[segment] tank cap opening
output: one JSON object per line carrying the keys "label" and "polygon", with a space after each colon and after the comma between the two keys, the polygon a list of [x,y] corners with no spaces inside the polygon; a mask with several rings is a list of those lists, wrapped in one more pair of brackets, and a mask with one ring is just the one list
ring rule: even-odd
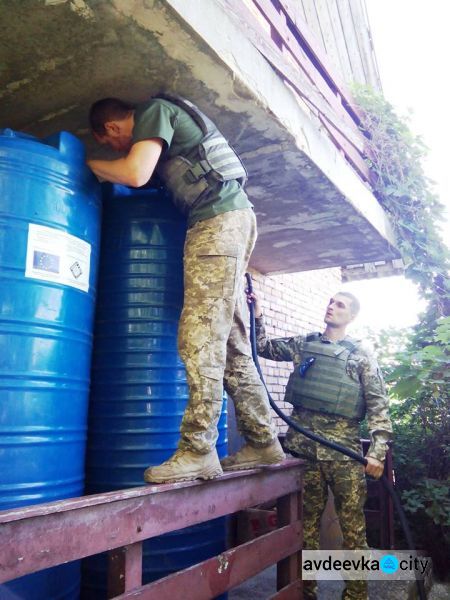
{"label": "tank cap opening", "polygon": [[80,139],[66,131],[61,131],[42,139],[42,143],[56,148],[62,155],[71,159],[71,161],[85,162],[85,151],[84,146]]}
{"label": "tank cap opening", "polygon": [[9,128],[2,128],[4,129],[0,129],[0,135],[7,137],[16,137],[16,132],[13,130]]}

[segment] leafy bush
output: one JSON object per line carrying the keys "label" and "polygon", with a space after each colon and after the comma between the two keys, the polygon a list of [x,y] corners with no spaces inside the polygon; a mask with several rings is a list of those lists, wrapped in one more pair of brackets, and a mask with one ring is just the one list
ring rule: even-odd
{"label": "leafy bush", "polygon": [[[448,396],[450,317],[439,320],[429,343],[425,343],[427,335],[422,325],[418,325],[409,332],[390,330],[373,337],[378,350],[380,364],[384,372],[391,400],[391,414],[394,432],[393,456],[397,491],[401,496],[403,507],[410,516],[409,521],[418,547],[425,550],[433,559],[436,573],[442,578],[450,574],[450,458],[449,454],[450,428],[449,400]],[[405,543],[400,527],[397,523],[396,538],[400,547]]]}
{"label": "leafy bush", "polygon": [[373,192],[390,217],[397,239],[397,244],[406,267],[405,275],[417,283],[423,297],[428,300],[438,314],[449,314],[449,302],[450,294],[448,278],[449,261],[448,250],[443,246],[440,230],[443,218],[444,208],[433,188],[433,183],[425,174],[423,166],[428,150],[420,136],[414,135],[409,126],[409,117],[400,117],[389,102],[366,86],[355,85],[352,91],[361,115],[361,128],[366,137],[367,162],[374,176]]}
{"label": "leafy bush", "polygon": [[441,576],[450,575],[450,488],[449,465],[450,430],[449,378],[450,370],[450,317],[449,262],[448,251],[441,241],[439,229],[442,218],[443,208],[432,188],[432,182],[426,177],[422,166],[427,150],[421,138],[411,133],[407,120],[399,118],[392,106],[381,96],[367,88],[358,86],[353,91],[362,115],[361,127],[367,138],[367,161],[375,176],[374,193],[389,215],[397,238],[397,244],[406,267],[404,274],[418,285],[420,294],[427,302],[427,308],[420,321],[411,331],[386,331],[377,336],[376,343],[381,353],[380,358],[392,401],[391,410],[394,432],[394,447],[393,452],[397,490],[401,495],[405,509],[411,516],[410,521],[417,545],[432,556],[436,572]]}

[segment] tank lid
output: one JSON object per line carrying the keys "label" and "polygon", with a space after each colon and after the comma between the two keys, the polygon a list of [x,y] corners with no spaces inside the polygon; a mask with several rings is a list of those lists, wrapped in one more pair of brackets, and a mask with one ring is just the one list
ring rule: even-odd
{"label": "tank lid", "polygon": [[35,138],[29,134],[24,133],[15,131],[10,128],[0,128],[0,136],[14,138],[21,138],[25,139],[36,140],[36,138]]}
{"label": "tank lid", "polygon": [[83,144],[79,138],[70,133],[65,131],[61,131],[42,139],[42,143],[56,148],[61,154],[61,155],[66,157],[73,161],[85,162],[85,149]]}
{"label": "tank lid", "polygon": [[85,149],[81,140],[69,132],[63,131],[55,133],[45,138],[41,139],[26,133],[15,131],[10,128],[2,128],[0,131],[0,137],[9,138],[13,138],[29,140],[37,143],[41,143],[54,148],[64,157],[75,163],[85,163]]}

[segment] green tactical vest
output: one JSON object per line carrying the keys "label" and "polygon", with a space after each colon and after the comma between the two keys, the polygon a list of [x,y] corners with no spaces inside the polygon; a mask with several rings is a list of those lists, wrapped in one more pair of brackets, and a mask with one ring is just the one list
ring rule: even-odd
{"label": "green tactical vest", "polygon": [[337,415],[353,419],[363,420],[365,413],[365,404],[360,383],[355,381],[347,374],[346,367],[348,358],[357,345],[345,340],[339,343],[321,343],[319,334],[315,334],[308,337],[303,346],[302,355],[302,362],[303,366],[311,358],[315,359],[312,365],[304,371],[304,377],[301,376],[301,364],[296,366],[288,381],[285,399],[293,405],[320,412]]}
{"label": "green tactical vest", "polygon": [[204,192],[210,188],[212,182],[236,180],[243,186],[247,178],[247,172],[238,155],[216,127],[214,123],[193,104],[187,100],[182,98],[163,94],[159,94],[155,99],[159,98],[170,102],[178,106],[189,114],[202,131],[203,137],[198,146],[191,151],[185,156],[177,156],[160,162],[156,171],[173,195],[174,202],[183,213],[187,213],[196,203]]}

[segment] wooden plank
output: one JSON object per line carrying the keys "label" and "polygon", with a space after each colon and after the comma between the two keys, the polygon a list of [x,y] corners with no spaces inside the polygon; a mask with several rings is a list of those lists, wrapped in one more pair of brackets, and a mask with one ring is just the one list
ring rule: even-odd
{"label": "wooden plank", "polygon": [[252,14],[254,18],[256,18],[259,24],[270,37],[271,33],[271,26],[267,20],[252,0],[242,0],[245,5]]}
{"label": "wooden plank", "polygon": [[[279,33],[278,37],[281,44],[281,50],[286,60],[288,60],[289,64],[294,66],[296,72],[299,72],[317,96],[321,102],[328,106],[330,105],[320,92],[313,79],[312,72],[306,67],[312,63],[310,58],[292,32],[288,23],[290,19],[284,11],[279,12],[279,24],[283,29],[285,39]],[[298,50],[294,57],[294,55],[289,47],[292,45]],[[272,24],[272,30],[275,30],[275,26]],[[335,102],[334,97],[331,102]],[[285,40],[289,43],[287,46]],[[262,12],[255,6],[256,9]],[[327,89],[326,93],[329,93]]]}
{"label": "wooden plank", "polygon": [[302,580],[298,579],[298,580],[290,584],[277,592],[275,595],[271,596],[269,600],[303,600],[303,589]]}
{"label": "wooden plank", "polygon": [[333,29],[335,33],[335,38],[337,47],[341,62],[343,66],[345,74],[345,81],[349,84],[354,81],[353,73],[351,65],[345,38],[345,34],[343,29],[337,4],[338,0],[327,0],[327,6]]}
{"label": "wooden plank", "polygon": [[305,21],[301,20],[300,16],[297,16],[296,28],[304,46],[314,56],[317,63],[329,79],[332,80],[337,91],[346,103],[346,108],[354,120],[359,121],[358,111],[354,106],[354,101],[347,87],[337,72],[332,67],[328,58],[322,48],[316,41],[315,37],[309,29]]}
{"label": "wooden plank", "polygon": [[[277,516],[279,528],[291,523],[302,520],[302,492],[297,493],[293,493],[277,499]],[[299,551],[278,562],[277,569],[277,589],[280,590],[287,586],[299,578],[300,564],[301,556],[300,551],[303,544],[303,528],[300,535]]]}
{"label": "wooden plank", "polygon": [[[324,112],[319,111],[318,118],[327,131],[335,145],[341,150],[357,172],[361,176],[363,180],[374,182],[375,177],[366,164],[362,156],[364,151],[365,141],[363,137],[356,148],[353,136],[350,140],[343,132],[342,126],[334,127],[335,120],[334,116],[330,119]],[[294,90],[303,98],[305,98],[298,86],[290,80],[287,80]]]}
{"label": "wooden plank", "polygon": [[339,69],[343,80],[347,83],[351,83],[353,79],[345,41],[339,18],[335,23],[335,14],[332,19],[331,12],[333,7],[337,11],[335,0],[316,0],[315,4],[320,24],[325,45],[326,52],[329,57],[331,62]]}
{"label": "wooden plank", "polygon": [[338,147],[342,149],[347,159],[351,163],[353,167],[365,181],[369,181],[373,185],[375,182],[375,175],[370,170],[361,153],[356,150],[341,133],[340,131],[335,128],[333,124],[325,120],[321,114],[319,118]]}
{"label": "wooden plank", "polygon": [[[318,118],[327,131],[335,145],[340,149],[363,180],[374,182],[374,174],[371,172],[362,156],[365,148],[365,139],[362,135],[358,145],[356,145],[353,137],[349,138],[343,131],[347,131],[341,125],[335,126],[336,119],[333,115],[330,119],[326,113],[319,111]],[[288,82],[297,93],[308,102],[298,85],[291,80],[286,78]],[[272,66],[276,69],[276,65]]]}
{"label": "wooden plank", "polygon": [[303,12],[304,17],[303,18],[303,23],[306,23],[306,13],[304,5],[305,1],[308,1],[306,0],[300,0],[301,5],[301,9]]}
{"label": "wooden plank", "polygon": [[129,591],[141,587],[142,583],[142,541],[134,544],[111,550],[108,555],[107,598],[112,598]]}
{"label": "wooden plank", "polygon": [[346,42],[348,53],[353,75],[353,80],[359,83],[364,84],[367,80],[355,33],[355,24],[354,26],[349,0],[339,0],[337,5]]}
{"label": "wooden plank", "polygon": [[298,22],[302,22],[306,21],[306,17],[304,8],[301,0],[279,0],[280,5],[282,6],[284,10],[289,16],[293,23],[297,25]]}
{"label": "wooden plank", "polygon": [[281,464],[261,469],[230,473],[208,482],[187,482],[176,484],[157,485],[55,503],[50,506],[33,507],[0,513],[0,574],[0,583],[42,569],[115,548],[135,543],[145,539],[232,513],[298,490],[301,485],[301,462],[288,460]]}
{"label": "wooden plank", "polygon": [[[323,98],[305,76],[303,72],[296,69],[276,50],[271,42],[258,27],[256,23],[253,25],[251,14],[239,0],[222,0],[223,5],[227,7],[229,14],[234,17],[241,27],[245,24],[245,35],[261,53],[276,71],[287,80],[299,95],[326,117],[327,121],[331,122],[354,147],[363,153],[365,145],[365,139],[350,116],[346,113],[341,111],[341,117],[344,116],[344,121]],[[339,102],[335,97],[334,102],[342,108]]]}
{"label": "wooden plank", "polygon": [[316,43],[320,45],[325,52],[326,48],[325,43],[323,36],[322,31],[317,12],[315,4],[315,0],[303,0],[303,6],[305,13],[306,22],[308,26],[311,30],[315,36]]}
{"label": "wooden plank", "polygon": [[267,19],[280,35],[284,43],[300,67],[309,79],[328,103],[340,117],[347,118],[348,114],[340,101],[337,97],[332,75],[327,75],[327,80],[323,75],[311,61],[310,57],[306,63],[304,60],[304,52],[300,53],[299,49],[301,45],[294,35],[288,28],[282,15],[276,11],[270,0],[253,0],[263,13]]}
{"label": "wooden plank", "polygon": [[263,570],[275,562],[299,550],[301,537],[302,526],[301,522],[297,521],[290,524],[198,564],[118,597],[115,600],[172,600],[179,597],[185,600],[209,600],[227,591]]}
{"label": "wooden plank", "polygon": [[[172,492],[179,490],[204,486],[205,482],[198,480],[175,483],[147,485],[116,491],[45,503],[0,511],[0,525],[33,517],[39,517],[51,514],[73,511],[77,509],[93,507],[104,504],[139,498]],[[287,458],[285,462],[260,469],[251,469],[244,471],[228,472],[208,483],[239,479],[247,479],[248,475],[254,476],[267,471],[289,471],[303,465],[303,460]]]}
{"label": "wooden plank", "polygon": [[[269,21],[281,31],[283,39],[302,70],[309,80],[302,76],[302,85],[297,85],[296,90],[302,97],[307,99],[311,104],[319,109],[342,133],[356,147],[361,144],[362,136],[356,124],[351,115],[356,115],[355,111],[349,107],[345,108],[308,57],[306,64],[304,59],[305,55],[298,42],[289,31],[283,17],[276,12],[269,0],[253,0],[257,5],[265,8],[265,14]],[[280,61],[277,54],[273,50],[273,46],[261,48],[261,36],[258,35],[255,45],[258,49],[274,67],[275,63],[282,74],[286,65],[293,75],[287,78],[290,83],[298,82],[299,78],[295,74],[299,72],[287,64],[285,60]],[[226,4],[237,14],[241,14],[241,19],[246,19],[237,0],[226,0]],[[326,103],[317,100],[321,95],[326,99]],[[313,88],[309,83],[313,83]]]}
{"label": "wooden plank", "polygon": [[349,6],[352,16],[356,38],[367,82],[370,85],[376,90],[381,90],[381,84],[369,28],[364,9],[361,0],[352,0]]}
{"label": "wooden plank", "polygon": [[[394,509],[392,497],[386,491],[387,509],[387,523],[385,526],[387,530],[387,539],[386,548],[391,549],[395,549],[394,530]],[[385,472],[387,478],[389,482],[392,486],[394,485],[392,452],[392,448],[390,446],[386,455]]]}

